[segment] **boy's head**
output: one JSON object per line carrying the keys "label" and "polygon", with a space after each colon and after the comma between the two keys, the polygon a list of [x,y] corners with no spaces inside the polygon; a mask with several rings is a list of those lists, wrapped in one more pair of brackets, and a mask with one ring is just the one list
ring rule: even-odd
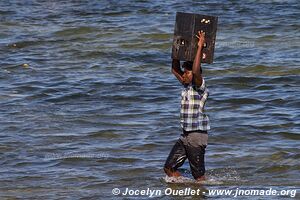
{"label": "boy's head", "polygon": [[[190,84],[192,82],[193,76],[192,70],[193,68],[193,62],[189,61],[185,61],[182,66],[184,68],[184,72],[183,77],[185,85],[186,84]],[[202,68],[200,68],[200,72],[202,75]]]}
{"label": "boy's head", "polygon": [[193,74],[192,75],[193,62],[189,61],[185,61],[182,66],[184,69],[183,80],[185,84],[190,84],[192,82]]}
{"label": "boy's head", "polygon": [[189,61],[185,61],[182,66],[186,72],[186,70],[191,71],[192,71],[193,63],[194,62]]}

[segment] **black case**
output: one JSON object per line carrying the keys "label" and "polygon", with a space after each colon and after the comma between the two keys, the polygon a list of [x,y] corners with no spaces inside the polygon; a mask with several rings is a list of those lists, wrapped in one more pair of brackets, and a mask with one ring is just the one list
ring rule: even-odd
{"label": "black case", "polygon": [[172,50],[172,58],[175,59],[187,61],[194,61],[194,59],[197,49],[198,38],[195,36],[198,35],[198,31],[204,31],[205,33],[206,46],[203,48],[203,52],[202,63],[209,63],[209,64],[213,62],[213,58],[215,43],[218,17],[205,15],[177,12],[176,17]]}

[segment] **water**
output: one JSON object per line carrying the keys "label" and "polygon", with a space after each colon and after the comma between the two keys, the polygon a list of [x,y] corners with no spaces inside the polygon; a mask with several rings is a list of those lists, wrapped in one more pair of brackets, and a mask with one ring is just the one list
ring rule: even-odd
{"label": "water", "polygon": [[[170,56],[176,11],[181,11],[219,16],[214,65],[203,65],[205,77],[211,93],[206,108],[211,120],[211,128],[206,157],[207,174],[215,184],[204,184],[200,190],[223,188],[259,188],[300,189],[299,162],[300,119],[299,102],[300,91],[299,46],[300,36],[299,13],[300,3],[295,0],[278,1],[274,0],[220,1],[108,1],[21,1],[13,0],[0,2],[0,73],[1,95],[0,136],[1,140],[0,199],[113,199],[112,189],[117,187],[123,192],[125,188],[138,189],[201,187],[194,184],[166,183],[162,167],[171,147],[180,135],[179,108],[181,87],[170,71],[171,61]],[[182,167],[190,177],[189,167],[187,163]],[[164,200],[178,197],[162,196]],[[147,197],[134,197],[138,199]]]}

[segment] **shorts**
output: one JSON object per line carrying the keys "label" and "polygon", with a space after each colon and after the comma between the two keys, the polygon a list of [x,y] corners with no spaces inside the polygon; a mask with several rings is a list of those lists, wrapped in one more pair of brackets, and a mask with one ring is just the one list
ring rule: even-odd
{"label": "shorts", "polygon": [[183,130],[183,133],[177,141],[173,147],[165,163],[164,167],[165,171],[168,170],[174,172],[180,167],[184,164],[185,160],[188,159],[193,177],[196,179],[204,175],[205,173],[205,163],[204,161],[205,149],[207,145],[208,137],[207,131],[192,131],[188,132]]}

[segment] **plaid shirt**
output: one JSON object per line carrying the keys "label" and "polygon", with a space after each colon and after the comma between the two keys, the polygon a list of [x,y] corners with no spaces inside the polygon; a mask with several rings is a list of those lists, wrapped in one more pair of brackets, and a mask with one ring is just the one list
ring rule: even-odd
{"label": "plaid shirt", "polygon": [[210,125],[208,116],[204,113],[204,109],[205,103],[209,95],[209,91],[206,87],[204,79],[203,80],[202,84],[199,88],[199,86],[189,85],[184,88],[181,94],[182,99],[181,102],[181,111],[180,115],[181,119],[181,127],[186,131],[190,131],[201,130],[205,131],[210,130]]}

